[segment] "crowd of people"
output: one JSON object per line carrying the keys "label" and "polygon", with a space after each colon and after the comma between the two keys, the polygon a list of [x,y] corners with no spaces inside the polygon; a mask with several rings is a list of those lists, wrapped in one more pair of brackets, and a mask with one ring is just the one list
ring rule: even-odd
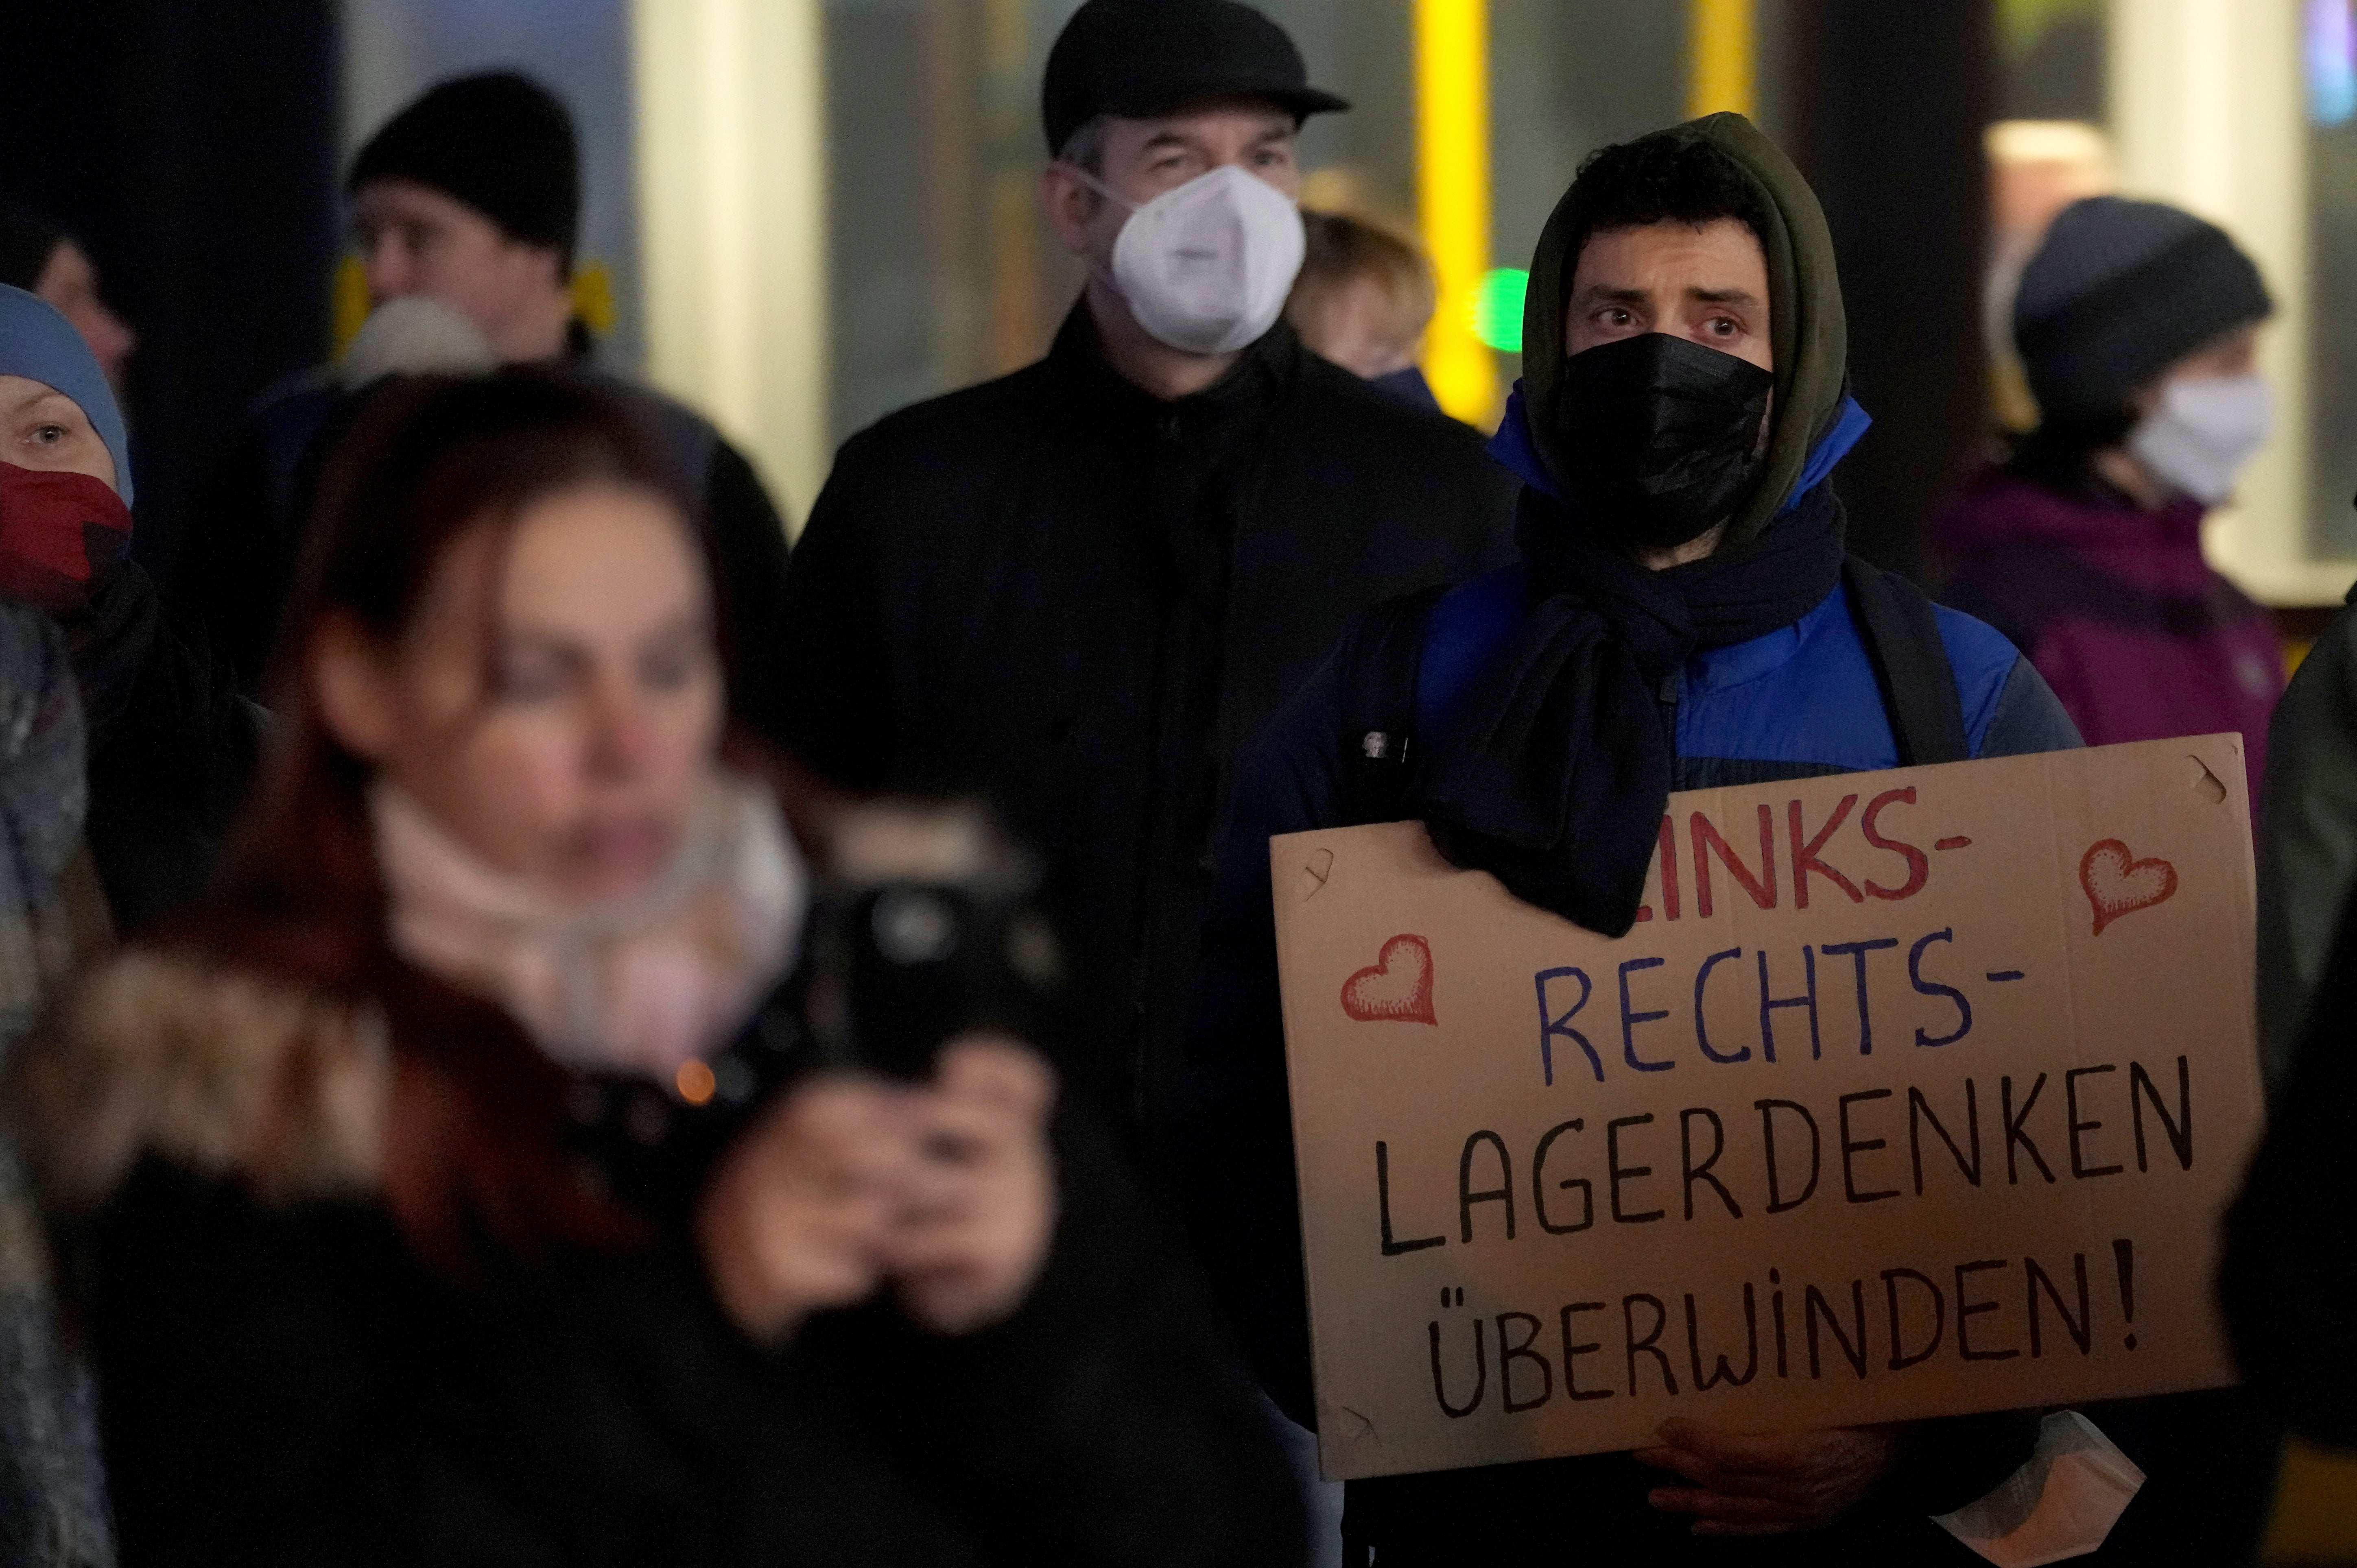
{"label": "crowd of people", "polygon": [[2221,1295],[2248,1385],[2090,1411],[2151,1479],[2086,1562],[2251,1562],[2284,1434],[2357,1444],[2357,1247],[2338,1146],[2356,1096],[2357,937],[2357,610],[2334,620],[2289,686],[2269,619],[2202,561],[2200,527],[2269,433],[2264,280],[2227,233],[2170,206],[2094,196],[2063,209],[2020,271],[2012,329],[2040,420],[1932,521],[1935,593],[1848,554],[1838,466],[1872,424],[1850,383],[1839,265],[1816,195],[1776,145],[1739,115],[1716,114],[1597,151],[1564,194],[1531,257],[1521,376],[1493,438],[1446,417],[1415,369],[1436,291],[1415,245],[1367,217],[1300,211],[1302,124],[1340,112],[1281,27],[1239,0],[1087,0],[1046,63],[1042,209],[1088,280],[1039,363],[896,413],[845,442],[794,546],[748,461],[695,412],[603,367],[570,302],[581,184],[571,117],[547,90],[506,70],[437,84],[361,147],[344,186],[374,314],[340,360],[266,396],[222,460],[168,591],[133,558],[135,460],[116,392],[135,342],[73,238],[31,213],[0,214],[0,1564],[471,1563],[1883,1564],[1974,1561],[1934,1520],[2030,1471],[2043,1410],[1756,1435],[1677,1420],[1640,1451],[1321,1484],[1267,842],[1287,832],[1416,819],[1446,859],[1593,933],[1631,929],[1672,791],[2238,731],[2259,811],[2258,1038],[2281,1112],[2230,1221]]}

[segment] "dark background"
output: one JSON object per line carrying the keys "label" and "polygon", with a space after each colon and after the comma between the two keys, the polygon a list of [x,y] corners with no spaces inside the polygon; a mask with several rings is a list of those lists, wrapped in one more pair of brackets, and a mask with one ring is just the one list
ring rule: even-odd
{"label": "dark background", "polygon": [[1988,375],[1980,318],[1987,229],[1987,180],[1982,135],[1996,109],[1995,8],[1986,4],[1891,5],[1889,0],[1789,0],[1794,37],[1792,153],[1820,196],[1837,250],[1850,334],[1850,368],[1857,396],[1876,422],[1834,480],[1848,509],[1851,549],[1875,564],[1921,577],[1921,527],[1932,508],[1989,450]]}
{"label": "dark background", "polygon": [[267,384],[325,359],[330,323],[328,292],[339,239],[333,186],[338,142],[338,56],[335,6],[328,0],[0,0],[0,194],[59,220],[91,253],[108,299],[141,337],[126,374],[139,505],[134,550],[159,577],[168,577],[195,492],[245,409]]}

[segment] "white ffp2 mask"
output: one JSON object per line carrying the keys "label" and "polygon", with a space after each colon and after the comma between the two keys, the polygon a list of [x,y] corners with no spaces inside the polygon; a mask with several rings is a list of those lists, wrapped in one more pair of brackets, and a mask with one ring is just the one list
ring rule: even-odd
{"label": "white ffp2 mask", "polygon": [[1254,342],[1275,326],[1303,262],[1307,242],[1300,214],[1291,199],[1238,166],[1218,167],[1138,206],[1083,174],[1092,189],[1132,209],[1113,247],[1111,280],[1142,328],[1160,342],[1187,353],[1233,353]]}
{"label": "white ffp2 mask", "polygon": [[2273,430],[2272,398],[2266,381],[2255,373],[2233,377],[2191,378],[2166,383],[2159,405],[2130,432],[2127,447],[2153,475],[2181,493],[2208,506],[2227,499],[2243,467],[2265,443]]}

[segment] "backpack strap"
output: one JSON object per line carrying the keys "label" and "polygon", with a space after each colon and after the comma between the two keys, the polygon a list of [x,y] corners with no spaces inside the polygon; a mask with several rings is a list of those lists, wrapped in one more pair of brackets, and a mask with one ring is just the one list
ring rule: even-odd
{"label": "backpack strap", "polygon": [[1404,814],[1416,714],[1417,693],[1428,620],[1447,587],[1437,586],[1382,602],[1367,613],[1348,639],[1340,655],[1343,662],[1341,754],[1344,761],[1344,803],[1349,825],[1400,821]]}
{"label": "backpack strap", "polygon": [[1969,760],[1971,754],[1953,673],[1930,599],[1911,582],[1851,556],[1845,559],[1842,581],[1883,700],[1901,767]]}

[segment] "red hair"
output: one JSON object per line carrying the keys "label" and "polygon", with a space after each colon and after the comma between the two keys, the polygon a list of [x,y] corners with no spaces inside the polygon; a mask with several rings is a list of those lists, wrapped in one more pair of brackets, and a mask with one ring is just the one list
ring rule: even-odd
{"label": "red hair", "polygon": [[[271,686],[282,727],[212,895],[161,939],[217,961],[382,1010],[393,1046],[393,1077],[384,1155],[384,1198],[414,1250],[447,1273],[473,1273],[490,1250],[529,1258],[554,1247],[620,1248],[644,1237],[643,1222],[582,1182],[566,1146],[568,1075],[541,1054],[503,1010],[411,967],[393,951],[367,799],[372,769],[339,742],[325,721],[307,666],[309,653],[328,620],[344,617],[389,647],[407,632],[449,550],[479,525],[507,528],[536,498],[585,483],[614,483],[657,492],[691,518],[691,505],[655,437],[612,397],[562,375],[512,369],[481,379],[420,378],[392,383],[372,395],[325,467],[307,552],[282,634]],[[700,526],[693,531],[712,583],[710,547]]]}

